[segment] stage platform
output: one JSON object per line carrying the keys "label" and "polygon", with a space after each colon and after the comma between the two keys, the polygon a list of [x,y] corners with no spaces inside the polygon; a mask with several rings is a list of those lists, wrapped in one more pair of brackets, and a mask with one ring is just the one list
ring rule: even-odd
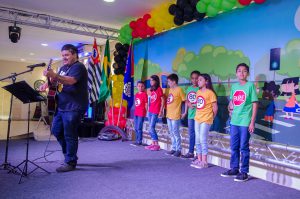
{"label": "stage platform", "polygon": [[[150,151],[146,150],[142,147],[134,147],[129,144],[132,142],[108,141],[100,141],[95,138],[85,138],[79,140],[79,156],[78,167],[76,171],[65,173],[56,173],[55,168],[61,165],[63,158],[59,147],[56,141],[50,141],[46,154],[51,154],[45,158],[43,158],[47,143],[46,141],[30,141],[29,159],[32,160],[40,166],[52,173],[48,175],[40,170],[36,171],[23,180],[21,184],[18,184],[19,176],[14,174],[9,174],[4,170],[0,170],[0,177],[1,181],[0,190],[0,198],[4,198],[8,199],[13,198],[19,199],[40,198],[46,199],[67,198],[77,199],[88,198],[107,198],[111,199],[130,198],[136,198],[140,199],[147,198],[190,198],[205,199],[209,198],[220,199],[235,199],[239,198],[248,199],[259,199],[300,198],[300,191],[251,177],[249,181],[245,183],[234,182],[232,178],[226,178],[220,177],[220,173],[224,172],[226,169],[210,164],[209,168],[200,170],[190,167],[190,160],[183,159],[165,155],[166,150],[154,151]],[[9,162],[16,165],[25,159],[25,140],[12,140],[10,143],[9,158]],[[4,160],[4,153],[5,141],[0,141],[0,158],[1,164]]]}

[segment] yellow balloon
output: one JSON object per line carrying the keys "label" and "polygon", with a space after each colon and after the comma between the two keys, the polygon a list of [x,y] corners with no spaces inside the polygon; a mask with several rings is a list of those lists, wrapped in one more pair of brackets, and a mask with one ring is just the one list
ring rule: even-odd
{"label": "yellow balloon", "polygon": [[173,23],[174,16],[171,15],[168,11],[170,5],[175,2],[175,1],[173,2],[166,2],[161,4],[157,7],[152,10],[151,13],[151,19],[152,19],[154,23],[154,27],[156,31],[157,32],[161,32],[161,31],[169,29],[174,26],[174,21]]}
{"label": "yellow balloon", "polygon": [[160,32],[162,32],[163,28],[160,26],[156,26],[155,29],[155,31],[159,33]]}
{"label": "yellow balloon", "polygon": [[118,88],[120,86],[120,82],[116,81],[113,83],[113,87]]}
{"label": "yellow balloon", "polygon": [[124,80],[124,76],[122,75],[117,75],[117,80],[121,82],[125,81]]}
{"label": "yellow balloon", "polygon": [[147,22],[148,26],[153,27],[154,27],[154,21],[150,18]]}
{"label": "yellow balloon", "polygon": [[114,81],[114,82],[118,80],[116,79],[118,79],[116,75],[113,75],[112,77],[112,81]]}

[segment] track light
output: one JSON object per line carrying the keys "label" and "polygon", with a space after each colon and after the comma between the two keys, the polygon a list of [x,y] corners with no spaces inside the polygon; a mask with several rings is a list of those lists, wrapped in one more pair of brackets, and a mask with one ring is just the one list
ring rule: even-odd
{"label": "track light", "polygon": [[16,27],[16,23],[15,21],[14,26],[9,26],[9,39],[12,41],[10,42],[17,43],[20,38],[21,34],[21,28],[17,26]]}

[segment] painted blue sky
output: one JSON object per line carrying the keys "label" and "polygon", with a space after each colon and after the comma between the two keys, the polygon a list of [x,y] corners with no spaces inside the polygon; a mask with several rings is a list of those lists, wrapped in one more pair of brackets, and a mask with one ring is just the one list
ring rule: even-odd
{"label": "painted blue sky", "polygon": [[271,48],[284,48],[288,41],[296,38],[300,38],[300,33],[296,28],[294,21],[296,11],[300,4],[300,0],[270,0],[261,5],[252,4],[242,9],[237,9],[228,13],[224,13],[213,18],[208,18],[200,22],[195,22],[158,35],[152,38],[147,39],[137,44],[134,49],[134,53],[135,64],[139,60],[144,57],[146,43],[149,43],[149,60],[163,67],[164,71],[172,72],[171,69],[172,62],[179,48],[184,48],[188,51],[194,51],[196,54],[205,44],[211,44],[217,46],[223,46],[229,50],[241,50],[244,54],[250,58],[251,65],[253,65],[264,55],[269,52]]}

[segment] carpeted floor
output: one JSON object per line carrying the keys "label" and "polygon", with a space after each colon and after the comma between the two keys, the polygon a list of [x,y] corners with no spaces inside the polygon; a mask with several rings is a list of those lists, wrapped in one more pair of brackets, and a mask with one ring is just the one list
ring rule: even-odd
{"label": "carpeted floor", "polygon": [[[22,198],[35,199],[70,199],[117,199],[124,198],[128,199],[132,198],[139,199],[147,198],[198,199],[278,199],[286,198],[289,199],[300,199],[300,191],[277,185],[259,179],[251,178],[247,183],[240,183],[234,182],[232,178],[226,178],[220,177],[220,173],[227,170],[213,165],[206,169],[201,170],[190,167],[190,160],[186,160],[165,155],[165,151],[162,150],[157,152],[148,151],[141,147],[136,147],[130,146],[130,142],[122,142],[118,141],[112,142],[99,141],[95,139],[81,139],[79,147],[79,157],[78,168],[76,171],[65,173],[56,173],[55,168],[61,165],[63,158],[59,147],[56,141],[50,142],[48,149],[51,153],[47,158],[35,159],[43,156],[47,142],[30,141],[29,159],[36,163],[50,172],[50,174],[37,170],[23,179],[21,184],[18,184],[20,176],[13,174],[9,174],[4,170],[0,170],[0,199]],[[26,147],[25,140],[12,140],[9,146],[9,162],[15,166],[25,159]],[[2,164],[4,160],[5,141],[0,142],[0,163]],[[34,168],[30,165],[29,169]]]}

